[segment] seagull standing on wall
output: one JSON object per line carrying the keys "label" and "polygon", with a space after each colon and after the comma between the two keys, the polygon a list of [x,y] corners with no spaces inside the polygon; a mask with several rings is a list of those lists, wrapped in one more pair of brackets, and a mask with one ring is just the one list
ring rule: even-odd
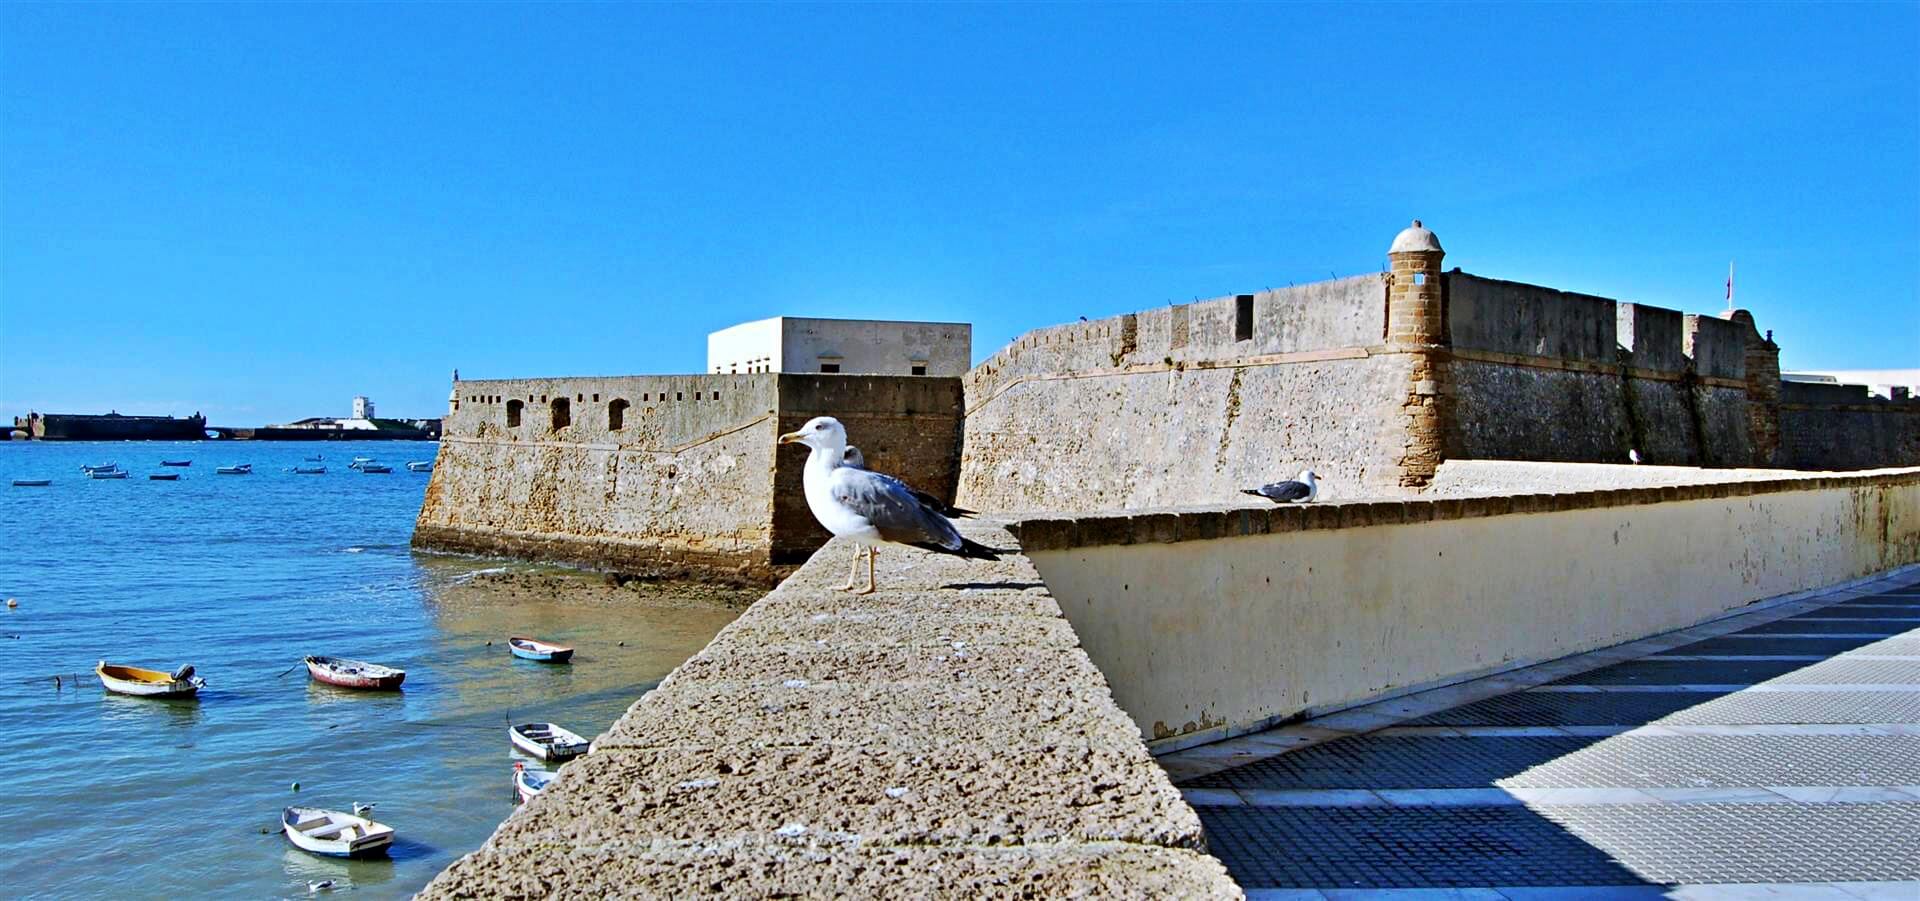
{"label": "seagull standing on wall", "polygon": [[998,560],[996,551],[962,536],[950,520],[915,497],[912,489],[891,476],[845,465],[848,442],[844,426],[832,417],[815,417],[797,431],[781,435],[778,442],[807,444],[811,452],[803,470],[803,487],[808,506],[821,525],[836,536],[853,540],[858,550],[844,590],[853,591],[860,556],[867,557],[867,586],[856,593],[866,594],[875,591],[875,560],[878,543],[899,544],[969,559]]}
{"label": "seagull standing on wall", "polygon": [[1242,493],[1264,497],[1276,503],[1291,502],[1310,503],[1317,499],[1318,488],[1317,477],[1313,471],[1307,469],[1299,475],[1298,479],[1278,482],[1264,485],[1256,489],[1242,489]]}

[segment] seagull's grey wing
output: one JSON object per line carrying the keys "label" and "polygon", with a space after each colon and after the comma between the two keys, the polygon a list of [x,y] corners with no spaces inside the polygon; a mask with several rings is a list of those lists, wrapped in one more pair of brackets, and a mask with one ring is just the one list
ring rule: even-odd
{"label": "seagull's grey wing", "polygon": [[843,466],[833,470],[830,488],[834,500],[867,519],[885,540],[901,544],[931,546],[951,551],[959,551],[965,543],[950,521],[915,498],[912,489],[891,476]]}
{"label": "seagull's grey wing", "polygon": [[1259,489],[1260,494],[1276,502],[1292,501],[1304,498],[1311,494],[1311,488],[1303,482],[1290,480],[1266,485]]}

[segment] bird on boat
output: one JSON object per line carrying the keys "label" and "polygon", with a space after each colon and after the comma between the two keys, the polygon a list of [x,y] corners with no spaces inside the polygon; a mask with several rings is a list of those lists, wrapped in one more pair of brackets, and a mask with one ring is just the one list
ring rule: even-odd
{"label": "bird on boat", "polygon": [[[908,489],[916,499],[950,519],[969,517],[976,515],[976,511],[944,503],[930,494],[908,485]],[[863,454],[857,446],[849,445],[844,452],[844,465],[863,470],[871,469],[866,462]]]}
{"label": "bird on boat", "polygon": [[1319,487],[1316,474],[1311,469],[1301,472],[1296,480],[1282,481],[1265,485],[1255,489],[1241,489],[1242,493],[1266,498],[1276,503],[1290,502],[1309,503],[1317,499]]}
{"label": "bird on boat", "polygon": [[844,426],[834,417],[815,417],[797,431],[780,435],[779,444],[798,443],[810,447],[810,454],[803,470],[803,488],[810,511],[827,531],[856,543],[857,553],[844,590],[853,591],[860,556],[867,557],[867,586],[855,593],[866,594],[876,590],[874,569],[878,543],[898,544],[969,559],[998,560],[998,552],[961,535],[948,518],[915,497],[912,489],[892,476],[846,465],[847,436]]}

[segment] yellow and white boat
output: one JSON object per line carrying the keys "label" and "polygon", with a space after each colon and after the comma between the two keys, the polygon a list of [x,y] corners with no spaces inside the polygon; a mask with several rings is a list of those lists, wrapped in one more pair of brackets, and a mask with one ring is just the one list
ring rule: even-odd
{"label": "yellow and white boat", "polygon": [[96,672],[107,691],[121,694],[149,697],[185,697],[194,695],[205,686],[205,680],[194,675],[194,668],[190,665],[183,666],[172,673],[120,664],[110,664],[102,660],[96,665]]}

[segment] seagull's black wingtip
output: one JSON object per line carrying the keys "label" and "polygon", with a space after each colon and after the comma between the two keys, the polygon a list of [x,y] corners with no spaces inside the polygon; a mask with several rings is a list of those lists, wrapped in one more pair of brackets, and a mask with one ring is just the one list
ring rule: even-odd
{"label": "seagull's black wingtip", "polygon": [[956,549],[929,543],[916,543],[915,546],[935,552],[960,557],[966,559],[977,559],[997,561],[1003,551],[980,544],[961,535],[961,547]]}

